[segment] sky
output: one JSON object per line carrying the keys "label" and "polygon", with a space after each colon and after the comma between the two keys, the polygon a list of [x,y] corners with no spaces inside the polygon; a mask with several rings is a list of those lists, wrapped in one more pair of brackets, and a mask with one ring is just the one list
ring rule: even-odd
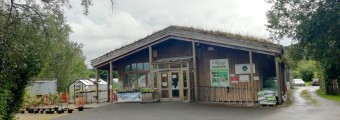
{"label": "sky", "polygon": [[[114,0],[114,9],[112,9],[111,0],[92,0],[93,6],[90,7],[88,16],[83,14],[83,8],[80,4],[81,0],[70,0],[72,7],[71,9],[65,9],[66,18],[73,31],[70,36],[70,40],[83,44],[83,52],[86,57],[86,64],[88,68],[92,68],[90,61],[117,48],[121,47],[145,37],[155,32],[163,29],[171,25],[187,26],[211,30],[216,30],[247,35],[250,35],[263,38],[269,38],[269,34],[266,30],[265,24],[267,24],[266,13],[272,5],[264,2],[264,0]],[[289,40],[284,40],[279,43],[283,45],[288,45],[292,42]]]}

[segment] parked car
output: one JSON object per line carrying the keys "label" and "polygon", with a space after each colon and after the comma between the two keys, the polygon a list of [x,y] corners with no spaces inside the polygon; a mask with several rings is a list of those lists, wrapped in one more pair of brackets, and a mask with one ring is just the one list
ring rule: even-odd
{"label": "parked car", "polygon": [[305,86],[305,82],[301,79],[293,79],[292,84],[294,86]]}
{"label": "parked car", "polygon": [[311,81],[311,86],[319,86],[319,79],[313,79],[312,83]]}

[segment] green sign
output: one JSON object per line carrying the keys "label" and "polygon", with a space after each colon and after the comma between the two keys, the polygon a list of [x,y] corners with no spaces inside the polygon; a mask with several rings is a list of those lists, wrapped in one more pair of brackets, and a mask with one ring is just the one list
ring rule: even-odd
{"label": "green sign", "polygon": [[210,60],[210,68],[211,82],[211,86],[216,87],[228,87],[230,86],[229,71],[229,66],[228,59],[212,59],[214,60]]}

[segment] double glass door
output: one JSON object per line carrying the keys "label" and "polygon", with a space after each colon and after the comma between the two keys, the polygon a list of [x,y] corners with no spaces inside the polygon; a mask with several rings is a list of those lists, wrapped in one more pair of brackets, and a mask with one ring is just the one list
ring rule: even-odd
{"label": "double glass door", "polygon": [[168,71],[164,72],[159,72],[158,77],[160,85],[161,99],[163,101],[179,101],[186,100],[187,96],[187,95],[185,92],[189,91],[187,89],[187,77],[186,71]]}

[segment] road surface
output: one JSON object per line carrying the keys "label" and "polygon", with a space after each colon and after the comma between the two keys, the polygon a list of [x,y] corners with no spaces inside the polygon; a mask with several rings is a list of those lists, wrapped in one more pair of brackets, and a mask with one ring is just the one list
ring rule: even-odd
{"label": "road surface", "polygon": [[[56,119],[57,120],[120,120],[340,120],[340,103],[336,103],[319,97],[314,93],[319,87],[308,86],[310,87],[302,87],[294,89],[293,98],[293,102],[290,106],[268,107],[234,107],[218,104],[187,103],[177,102],[167,102],[144,104],[134,103],[114,104],[110,104],[81,112],[64,116]],[[310,101],[300,97],[300,92],[305,89],[307,89],[312,97],[317,100],[317,104],[312,104]]]}

